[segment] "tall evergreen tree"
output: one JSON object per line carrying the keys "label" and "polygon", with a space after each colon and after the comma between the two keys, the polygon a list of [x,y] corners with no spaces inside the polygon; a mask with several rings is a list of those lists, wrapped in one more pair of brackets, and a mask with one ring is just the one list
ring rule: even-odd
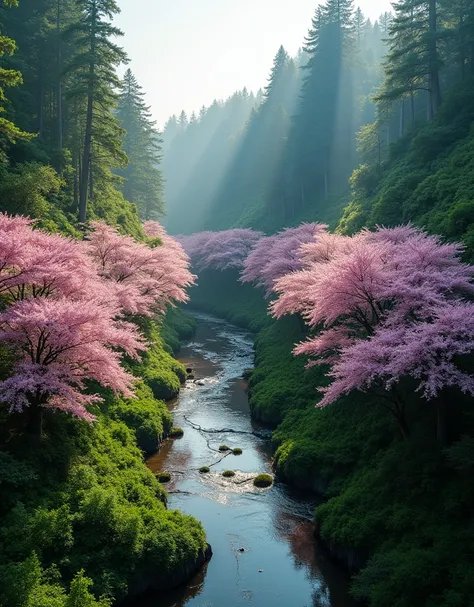
{"label": "tall evergreen tree", "polygon": [[163,189],[163,180],[159,167],[161,160],[161,141],[160,136],[151,117],[150,109],[144,101],[144,91],[129,68],[125,73],[121,88],[117,115],[124,130],[124,149],[128,159],[127,167],[118,172],[124,178],[123,194],[126,199],[136,204],[143,219],[148,220],[159,218],[164,212]]}
{"label": "tall evergreen tree", "polygon": [[426,105],[428,120],[433,118],[441,102],[441,91],[439,73],[441,62],[439,47],[440,32],[438,26],[438,2],[434,0],[399,0],[394,6],[395,15],[389,26],[389,51],[385,65],[386,79],[384,87],[378,97],[379,100],[396,101],[402,100],[409,96],[411,98],[412,120],[414,120],[414,96],[421,92],[427,92],[427,101]]}
{"label": "tall evergreen tree", "polygon": [[[14,142],[19,139],[26,139],[30,137],[27,133],[18,128],[12,121],[0,115],[0,161],[4,163],[6,159],[5,152],[5,148],[9,142]],[[5,112],[5,104],[7,100],[5,92],[5,88],[21,85],[23,81],[21,73],[17,70],[3,67],[0,67],[0,114]],[[14,40],[3,34],[0,34],[0,58],[6,55],[13,55],[17,48]],[[9,8],[18,6],[17,0],[2,0],[3,6]]]}
{"label": "tall evergreen tree", "polygon": [[69,99],[85,105],[85,115],[83,121],[83,143],[79,169],[79,222],[85,222],[87,218],[87,207],[88,197],[94,194],[94,170],[101,171],[105,159],[119,165],[126,159],[121,152],[121,132],[118,122],[111,112],[117,101],[116,89],[121,84],[114,70],[119,64],[126,61],[127,57],[123,49],[113,42],[113,38],[124,35],[121,31],[111,24],[111,20],[120,10],[115,0],[76,0],[82,12],[80,21],[69,28],[69,34],[75,36],[77,52],[67,67],[67,73],[73,76],[73,86],[68,92]]}

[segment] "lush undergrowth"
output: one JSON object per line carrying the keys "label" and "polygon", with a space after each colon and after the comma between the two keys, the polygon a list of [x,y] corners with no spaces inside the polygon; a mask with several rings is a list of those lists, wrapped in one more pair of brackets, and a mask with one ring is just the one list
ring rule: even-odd
{"label": "lush undergrowth", "polygon": [[472,261],[474,253],[474,107],[473,99],[474,84],[471,82],[450,93],[440,110],[435,121],[410,132],[392,147],[390,159],[381,166],[362,166],[353,176],[353,199],[345,211],[340,224],[340,229],[346,232],[356,231],[365,226],[380,224],[389,226],[411,221],[435,233],[440,233],[454,239],[464,241],[468,248],[468,259]]}
{"label": "lush undergrowth", "polygon": [[167,313],[164,324],[163,322],[160,332],[164,342],[164,346],[167,351],[173,354],[177,354],[180,350],[181,342],[191,338],[194,334],[196,329],[196,321],[193,316],[186,314],[181,308],[170,308]]}
{"label": "lush undergrowth", "polygon": [[[3,415],[0,431],[0,607],[101,607],[147,586],[149,581],[166,586],[167,578],[197,559],[206,547],[204,531],[199,523],[191,517],[166,509],[166,492],[143,463],[143,451],[153,451],[171,428],[171,418],[165,404],[153,398],[153,391],[178,388],[184,371],[165,349],[172,350],[173,344],[165,344],[155,323],[145,323],[146,332],[154,344],[144,364],[132,365],[135,373],[142,372],[145,380],[137,383],[137,399],[117,399],[106,393],[104,402],[95,412],[99,420],[91,426],[57,413],[46,414],[44,422],[44,436],[39,444],[31,444],[31,437],[22,432],[22,418]],[[171,324],[162,334],[175,335]]]}
{"label": "lush undergrowth", "polygon": [[[262,327],[256,338],[256,367],[250,378],[250,404],[254,416],[276,427],[273,437],[276,449],[275,459],[278,472],[282,478],[300,487],[315,491],[326,500],[316,511],[316,522],[322,538],[335,556],[356,572],[352,589],[354,595],[373,606],[461,607],[470,604],[474,582],[470,563],[474,562],[474,527],[472,517],[474,494],[470,480],[474,467],[474,420],[469,413],[470,403],[458,393],[449,394],[449,446],[443,448],[436,440],[436,416],[432,407],[418,400],[409,384],[403,388],[409,396],[408,422],[411,433],[409,441],[403,440],[395,420],[375,397],[363,394],[354,395],[322,410],[314,408],[318,398],[317,387],[324,384],[324,368],[304,369],[304,359],[291,356],[292,346],[305,337],[302,325],[295,316],[276,321],[261,321],[255,326]],[[230,319],[239,309],[241,325],[255,320],[249,312],[248,294],[226,273],[207,274],[205,281],[200,280],[199,306]]]}

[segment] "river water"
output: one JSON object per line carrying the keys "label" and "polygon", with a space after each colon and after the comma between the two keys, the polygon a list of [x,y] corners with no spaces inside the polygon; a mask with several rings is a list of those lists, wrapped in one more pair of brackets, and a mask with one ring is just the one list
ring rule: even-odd
{"label": "river water", "polygon": [[[195,338],[181,349],[180,361],[194,370],[195,380],[187,382],[175,404],[171,405],[175,425],[184,428],[184,438],[166,441],[160,452],[147,463],[153,472],[168,470],[172,475],[172,480],[166,487],[169,492],[169,507],[191,514],[202,522],[214,554],[208,565],[187,585],[163,597],[150,597],[139,602],[139,607],[238,607],[243,606],[266,607],[353,607],[354,603],[348,598],[348,579],[326,556],[314,537],[311,521],[315,506],[315,500],[278,482],[268,489],[256,489],[251,480],[258,473],[272,473],[270,443],[260,436],[251,434],[262,429],[251,421],[245,382],[241,373],[253,365],[253,345],[251,335],[219,319],[197,313],[198,326]],[[222,444],[243,449],[242,455],[224,455],[217,450]],[[198,426],[205,430],[229,428],[249,433],[241,434],[225,432],[209,433],[200,431]],[[228,469],[236,471],[235,477],[226,480],[221,473]],[[210,474],[199,474],[200,466],[211,466]]]}

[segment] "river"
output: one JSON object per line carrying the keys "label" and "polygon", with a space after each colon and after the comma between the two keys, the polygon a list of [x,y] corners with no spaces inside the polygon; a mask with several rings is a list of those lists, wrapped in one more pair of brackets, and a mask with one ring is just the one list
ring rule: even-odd
{"label": "river", "polygon": [[[171,405],[175,425],[184,428],[184,438],[166,441],[160,452],[147,461],[151,471],[170,471],[173,479],[165,486],[169,492],[169,507],[191,514],[202,521],[214,554],[208,565],[187,585],[163,597],[150,597],[139,602],[136,607],[237,607],[244,606],[267,607],[353,607],[354,603],[348,596],[348,578],[329,560],[313,535],[312,517],[315,506],[314,499],[298,492],[281,483],[275,483],[270,489],[256,489],[251,480],[258,473],[272,473],[270,441],[250,432],[262,429],[251,421],[245,382],[241,373],[253,365],[253,342],[250,334],[219,319],[202,314],[196,314],[198,325],[195,338],[181,349],[180,360],[194,371],[195,379],[187,382],[176,403]],[[218,450],[222,444],[243,449],[242,455],[229,454],[225,458]],[[196,426],[206,429],[232,428],[249,434],[202,432]],[[226,480],[221,473],[228,469],[236,471],[235,477]],[[211,466],[210,474],[199,473],[200,466]]]}

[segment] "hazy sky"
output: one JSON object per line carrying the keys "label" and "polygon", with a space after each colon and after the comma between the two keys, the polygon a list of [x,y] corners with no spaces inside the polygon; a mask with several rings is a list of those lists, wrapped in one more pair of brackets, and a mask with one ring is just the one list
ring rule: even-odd
{"label": "hazy sky", "polygon": [[[274,55],[282,43],[292,56],[298,51],[309,28],[318,0],[117,0],[123,11],[114,23],[126,33],[121,42],[130,56],[130,66],[147,94],[147,100],[160,127],[170,115],[185,109],[188,113],[212,102],[215,98],[221,99],[246,86],[250,90],[256,90],[265,85]],[[390,9],[390,0],[360,0],[354,4],[360,6],[366,16],[375,19],[383,12]]]}

